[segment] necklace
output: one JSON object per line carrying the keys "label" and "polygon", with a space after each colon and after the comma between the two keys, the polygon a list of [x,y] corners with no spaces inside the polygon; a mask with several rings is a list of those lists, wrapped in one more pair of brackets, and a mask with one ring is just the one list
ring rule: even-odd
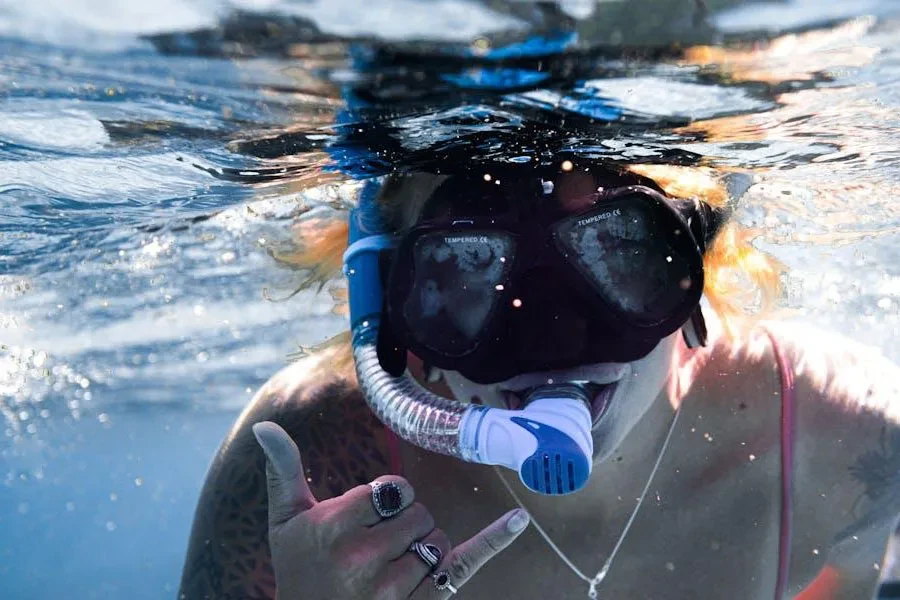
{"label": "necklace", "polygon": [[[585,575],[561,550],[553,541],[536,519],[532,518],[532,523],[548,545],[569,568],[574,574],[589,585],[588,596],[591,600],[598,600],[598,594],[597,587],[605,578],[640,509],[667,448],[680,413],[680,406],[675,412],[654,465],[635,506],[611,552],[599,571],[592,578]],[[503,476],[498,467],[494,466],[494,470],[506,489],[521,509],[527,510],[519,496]]]}

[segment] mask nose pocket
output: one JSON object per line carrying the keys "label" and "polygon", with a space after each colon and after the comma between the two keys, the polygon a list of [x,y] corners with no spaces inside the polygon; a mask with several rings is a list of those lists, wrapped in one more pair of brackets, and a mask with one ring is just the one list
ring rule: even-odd
{"label": "mask nose pocket", "polygon": [[549,268],[535,269],[525,275],[515,286],[509,310],[510,337],[514,340],[518,355],[527,362],[541,362],[554,363],[571,361],[578,358],[588,345],[588,318],[578,308],[578,303],[574,302],[575,292]]}

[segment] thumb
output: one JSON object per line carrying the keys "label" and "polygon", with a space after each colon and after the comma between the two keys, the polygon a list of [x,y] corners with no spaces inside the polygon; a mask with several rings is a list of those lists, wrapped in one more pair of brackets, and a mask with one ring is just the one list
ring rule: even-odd
{"label": "thumb", "polygon": [[269,527],[281,525],[302,512],[316,505],[317,501],[309,488],[306,480],[299,450],[296,444],[282,428],[273,422],[264,421],[253,425],[252,430],[266,457],[266,474],[268,495]]}

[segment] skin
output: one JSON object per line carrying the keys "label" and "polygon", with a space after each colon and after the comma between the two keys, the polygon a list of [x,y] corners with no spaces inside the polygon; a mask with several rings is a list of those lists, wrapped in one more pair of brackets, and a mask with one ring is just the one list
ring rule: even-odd
{"label": "skin", "polygon": [[[582,492],[557,499],[527,493],[510,471],[502,474],[523,500],[528,511],[576,566],[592,577],[616,543],[655,462],[677,406],[681,408],[670,443],[637,518],[599,590],[601,597],[670,598],[724,597],[771,598],[775,582],[779,532],[781,383],[768,336],[759,328],[736,342],[718,335],[707,348],[688,352],[676,336],[663,341],[653,354],[624,368],[631,382],[620,387],[610,409],[593,432],[596,451],[593,477]],[[784,325],[768,325],[795,367],[797,407],[790,596],[802,598],[873,598],[887,542],[894,531],[900,500],[899,370],[879,356],[847,341]],[[351,376],[330,370],[338,351],[331,349],[284,369],[264,386],[233,428],[214,461],[199,502],[181,587],[183,598],[272,598],[275,584],[269,561],[265,461],[250,427],[261,420],[279,423],[299,447],[309,488],[319,502],[389,473],[383,428],[366,408]],[[516,507],[493,468],[461,462],[402,444],[404,474],[417,499],[450,541],[467,539],[500,514]],[[568,570],[532,527],[476,574],[464,588],[466,597],[579,597],[588,587]],[[467,400],[475,390],[483,401],[494,403],[498,398],[449,372],[431,388]],[[309,579],[296,579],[287,590],[305,598],[324,593]],[[330,563],[319,554],[293,554],[291,565],[316,564],[320,574]],[[302,543],[298,533],[285,547]]]}

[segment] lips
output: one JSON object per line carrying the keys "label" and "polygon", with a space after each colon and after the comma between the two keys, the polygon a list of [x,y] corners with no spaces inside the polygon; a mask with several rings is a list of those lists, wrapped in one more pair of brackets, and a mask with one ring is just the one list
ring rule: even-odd
{"label": "lips", "polygon": [[[591,381],[585,385],[592,397],[591,404],[591,412],[592,428],[597,425],[606,412],[614,396],[616,390],[619,384],[619,380],[601,383]],[[519,410],[523,408],[524,400],[524,396],[528,390],[527,389],[517,390],[509,390],[501,389],[500,391],[508,408],[512,410]]]}
{"label": "lips", "polygon": [[598,389],[594,394],[591,404],[591,409],[592,427],[596,426],[604,415],[613,398],[619,382],[617,381],[611,383],[598,385]]}

